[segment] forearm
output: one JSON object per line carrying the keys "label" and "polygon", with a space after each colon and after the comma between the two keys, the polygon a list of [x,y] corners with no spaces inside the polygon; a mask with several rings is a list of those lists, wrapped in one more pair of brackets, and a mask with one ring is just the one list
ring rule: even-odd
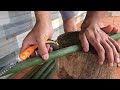
{"label": "forearm", "polygon": [[44,26],[47,25],[51,25],[51,15],[50,11],[35,11],[36,20],[36,24],[40,24]]}
{"label": "forearm", "polygon": [[107,12],[108,11],[87,11],[87,13],[83,23],[81,27],[82,28],[86,27],[90,25],[96,24],[100,24],[102,20]]}

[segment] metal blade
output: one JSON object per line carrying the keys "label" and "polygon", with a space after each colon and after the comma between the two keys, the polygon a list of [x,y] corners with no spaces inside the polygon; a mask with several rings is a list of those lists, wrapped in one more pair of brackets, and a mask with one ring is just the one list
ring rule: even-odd
{"label": "metal blade", "polygon": [[15,59],[7,65],[1,68],[0,69],[0,78],[2,76],[9,70],[19,62],[21,61],[19,57],[19,55],[17,55]]}
{"label": "metal blade", "polygon": [[0,77],[0,79],[6,79],[12,75],[13,73],[9,74],[8,74]]}
{"label": "metal blade", "polygon": [[20,61],[14,60],[13,62],[8,65],[3,67],[0,71],[0,78],[2,76],[9,70],[19,62]]}

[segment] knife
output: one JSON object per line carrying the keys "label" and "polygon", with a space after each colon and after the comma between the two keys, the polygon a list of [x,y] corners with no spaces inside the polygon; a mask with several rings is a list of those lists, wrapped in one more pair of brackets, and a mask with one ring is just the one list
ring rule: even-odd
{"label": "knife", "polygon": [[[21,53],[17,56],[16,60],[13,61],[7,65],[3,67],[2,68],[0,71],[0,76],[2,76],[9,70],[18,63],[22,61],[26,60],[30,57],[33,52],[35,52],[35,50],[39,47],[37,45],[33,45],[31,46],[26,49]],[[46,44],[49,44],[53,49],[53,51],[59,49],[59,45],[56,41],[52,40],[48,40],[47,39]]]}

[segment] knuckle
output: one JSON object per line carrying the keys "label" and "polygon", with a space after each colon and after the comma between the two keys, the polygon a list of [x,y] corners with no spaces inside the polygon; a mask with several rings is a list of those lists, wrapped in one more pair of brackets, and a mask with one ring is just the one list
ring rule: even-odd
{"label": "knuckle", "polygon": [[99,52],[104,54],[105,52],[106,51],[102,48],[97,49],[99,50]]}
{"label": "knuckle", "polygon": [[115,40],[115,45],[114,43],[112,44],[117,46],[120,47],[120,46]]}
{"label": "knuckle", "polygon": [[114,45],[120,46],[119,45],[117,42],[117,41],[114,40],[111,41],[113,44]]}
{"label": "knuckle", "polygon": [[111,47],[107,47],[107,50],[106,51],[111,53],[112,51],[113,53],[113,49]]}
{"label": "knuckle", "polygon": [[112,43],[111,48],[115,50],[116,48]]}
{"label": "knuckle", "polygon": [[98,41],[94,39],[92,39],[91,42],[93,45],[99,48],[100,48],[100,44],[99,41]]}

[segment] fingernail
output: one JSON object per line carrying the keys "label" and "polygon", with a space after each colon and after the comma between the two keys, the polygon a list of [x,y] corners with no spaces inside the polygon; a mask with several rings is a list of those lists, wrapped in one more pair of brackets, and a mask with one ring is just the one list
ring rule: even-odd
{"label": "fingernail", "polygon": [[104,62],[99,62],[100,65],[104,64],[102,63]]}
{"label": "fingernail", "polygon": [[46,54],[41,57],[45,60],[46,60],[50,57],[48,56],[50,55]]}
{"label": "fingernail", "polygon": [[113,63],[110,63],[110,66],[113,66]]}
{"label": "fingernail", "polygon": [[50,46],[50,52],[54,51],[53,50],[52,46],[51,48]]}
{"label": "fingernail", "polygon": [[116,62],[119,63],[120,61],[119,57],[118,59],[117,57]]}
{"label": "fingernail", "polygon": [[85,52],[88,52],[88,49],[87,48],[83,48]]}

